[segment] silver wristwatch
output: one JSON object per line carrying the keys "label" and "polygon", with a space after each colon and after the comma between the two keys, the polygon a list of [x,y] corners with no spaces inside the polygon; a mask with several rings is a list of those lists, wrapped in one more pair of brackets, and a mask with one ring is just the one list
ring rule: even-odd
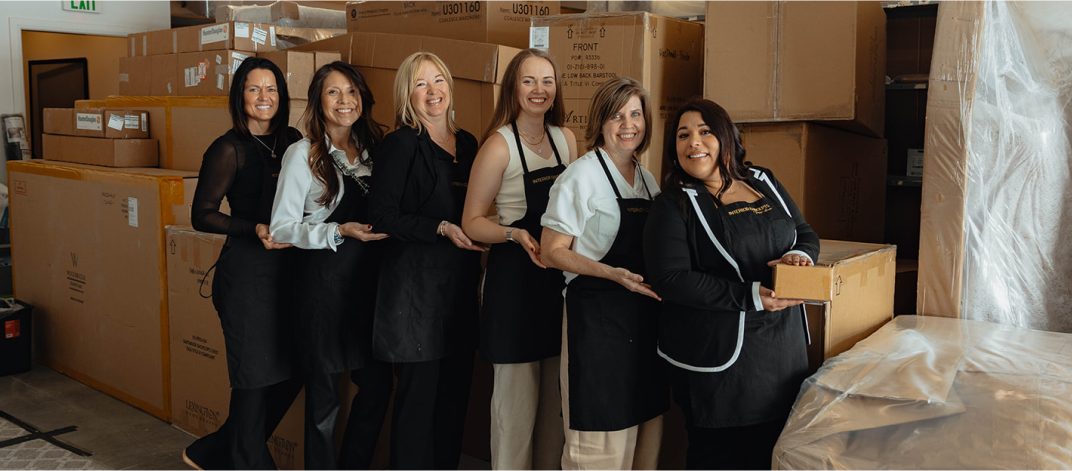
{"label": "silver wristwatch", "polygon": [[517,241],[512,238],[512,232],[516,229],[512,227],[508,227],[506,231],[506,237],[505,235],[506,241],[507,241],[516,243]]}

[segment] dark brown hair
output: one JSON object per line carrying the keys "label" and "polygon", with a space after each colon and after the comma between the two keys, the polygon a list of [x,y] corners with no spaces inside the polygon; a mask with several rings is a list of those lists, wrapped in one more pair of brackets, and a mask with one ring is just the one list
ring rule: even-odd
{"label": "dark brown hair", "polygon": [[497,104],[490,124],[483,137],[484,142],[501,127],[514,121],[521,111],[521,106],[518,100],[518,94],[520,74],[520,68],[525,60],[533,57],[547,60],[552,66],[555,83],[555,97],[552,103],[552,107],[544,115],[544,126],[563,126],[565,122],[565,113],[559,79],[559,73],[557,65],[551,56],[542,50],[530,48],[523,50],[512,59],[505,70]]}
{"label": "dark brown hair", "polygon": [[691,188],[704,185],[702,181],[688,174],[681,166],[677,152],[677,133],[681,118],[687,112],[699,112],[704,122],[719,142],[719,155],[716,163],[723,186],[715,197],[719,200],[728,188],[732,180],[745,181],[751,164],[745,161],[746,152],[742,145],[740,133],[723,107],[712,101],[700,98],[694,98],[677,110],[672,120],[668,121],[665,133],[662,169],[667,169],[663,179],[662,190],[678,195],[684,205],[683,188]]}
{"label": "dark brown hair", "polygon": [[609,120],[635,95],[640,98],[645,125],[645,133],[640,145],[633,153],[638,154],[643,153],[650,144],[651,138],[652,125],[649,95],[638,80],[628,77],[619,77],[605,82],[598,88],[593,96],[589,110],[588,119],[588,124],[585,135],[587,151],[605,145],[601,127]]}
{"label": "dark brown hair", "polygon": [[[315,201],[324,206],[335,200],[340,190],[333,159],[329,154],[329,149],[326,140],[326,117],[322,108],[322,94],[326,78],[333,72],[340,72],[350,80],[359,94],[361,101],[360,117],[352,126],[352,133],[356,136],[358,158],[363,165],[370,165],[372,151],[383,139],[385,126],[378,123],[372,118],[372,108],[375,103],[374,97],[363,76],[351,65],[345,62],[335,61],[321,67],[314,75],[310,84],[308,94],[309,100],[305,112],[301,118],[306,124],[306,137],[310,140],[309,165],[316,180],[325,187],[325,193]],[[370,157],[366,160],[361,157],[364,150],[369,150]]]}
{"label": "dark brown hair", "polygon": [[232,128],[238,136],[247,140],[252,140],[251,134],[248,127],[248,117],[245,111],[244,90],[249,73],[253,70],[260,69],[271,71],[275,78],[278,97],[277,112],[270,121],[269,131],[275,142],[286,143],[290,111],[290,99],[286,81],[280,69],[271,61],[264,58],[251,57],[244,60],[237,70],[234,75],[229,94],[229,109],[232,120]]}

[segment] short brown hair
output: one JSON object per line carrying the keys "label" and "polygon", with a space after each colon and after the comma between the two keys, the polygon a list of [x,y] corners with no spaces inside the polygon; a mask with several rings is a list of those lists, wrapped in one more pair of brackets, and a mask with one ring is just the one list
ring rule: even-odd
{"label": "short brown hair", "polygon": [[650,100],[648,93],[638,81],[629,77],[620,77],[603,83],[596,91],[591,102],[588,115],[588,126],[585,134],[587,151],[605,145],[602,130],[603,125],[615,115],[634,95],[640,98],[645,125],[645,132],[640,145],[635,152],[640,153],[644,152],[650,144],[651,128],[652,123],[651,119]]}

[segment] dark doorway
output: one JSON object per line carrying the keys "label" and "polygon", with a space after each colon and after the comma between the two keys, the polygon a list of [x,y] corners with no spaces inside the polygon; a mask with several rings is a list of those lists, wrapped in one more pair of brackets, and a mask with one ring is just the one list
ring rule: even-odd
{"label": "dark doorway", "polygon": [[76,100],[89,99],[88,72],[87,58],[76,58],[74,59],[62,59],[29,61],[29,90],[30,100],[29,119],[31,123],[32,137],[31,151],[34,158],[42,158],[41,144],[43,108],[73,108]]}

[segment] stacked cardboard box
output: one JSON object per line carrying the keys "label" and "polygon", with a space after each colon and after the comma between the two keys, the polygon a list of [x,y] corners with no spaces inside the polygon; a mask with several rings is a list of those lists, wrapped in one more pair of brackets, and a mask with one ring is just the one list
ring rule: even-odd
{"label": "stacked cardboard box", "polygon": [[37,361],[165,420],[170,417],[170,377],[168,357],[168,324],[165,225],[180,223],[189,224],[188,206],[196,183],[196,173],[157,169],[116,169],[38,160],[8,162],[12,250],[16,297],[35,306],[34,356]]}
{"label": "stacked cardboard box", "polygon": [[158,163],[158,151],[156,139],[149,139],[148,114],[145,110],[109,108],[89,108],[81,109],[59,108],[45,108],[42,117],[44,135],[42,137],[43,155],[45,159],[115,167],[155,167]]}
{"label": "stacked cardboard box", "polygon": [[785,186],[820,237],[868,242],[882,242],[885,213],[886,140],[881,139],[884,126],[885,70],[885,15],[879,2],[763,2],[711,2],[707,3],[704,96],[722,105],[742,130],[748,161],[769,168]]}
{"label": "stacked cardboard box", "polygon": [[661,174],[664,132],[666,122],[687,99],[702,93],[704,27],[700,24],[646,13],[594,13],[531,18],[532,47],[543,49],[555,58],[560,74],[560,92],[565,100],[567,124],[578,140],[578,154],[585,153],[584,138],[591,99],[594,93],[605,81],[621,76],[631,77],[640,81],[649,94],[652,120],[646,128],[652,139],[649,149],[639,157],[641,164],[656,176]]}
{"label": "stacked cardboard box", "polygon": [[470,2],[412,1],[408,2],[366,1],[346,3],[347,32],[380,33],[410,33],[433,37],[495,44],[521,48],[529,47],[529,22],[531,17],[543,17],[557,15],[561,12],[560,1],[496,1]]}

